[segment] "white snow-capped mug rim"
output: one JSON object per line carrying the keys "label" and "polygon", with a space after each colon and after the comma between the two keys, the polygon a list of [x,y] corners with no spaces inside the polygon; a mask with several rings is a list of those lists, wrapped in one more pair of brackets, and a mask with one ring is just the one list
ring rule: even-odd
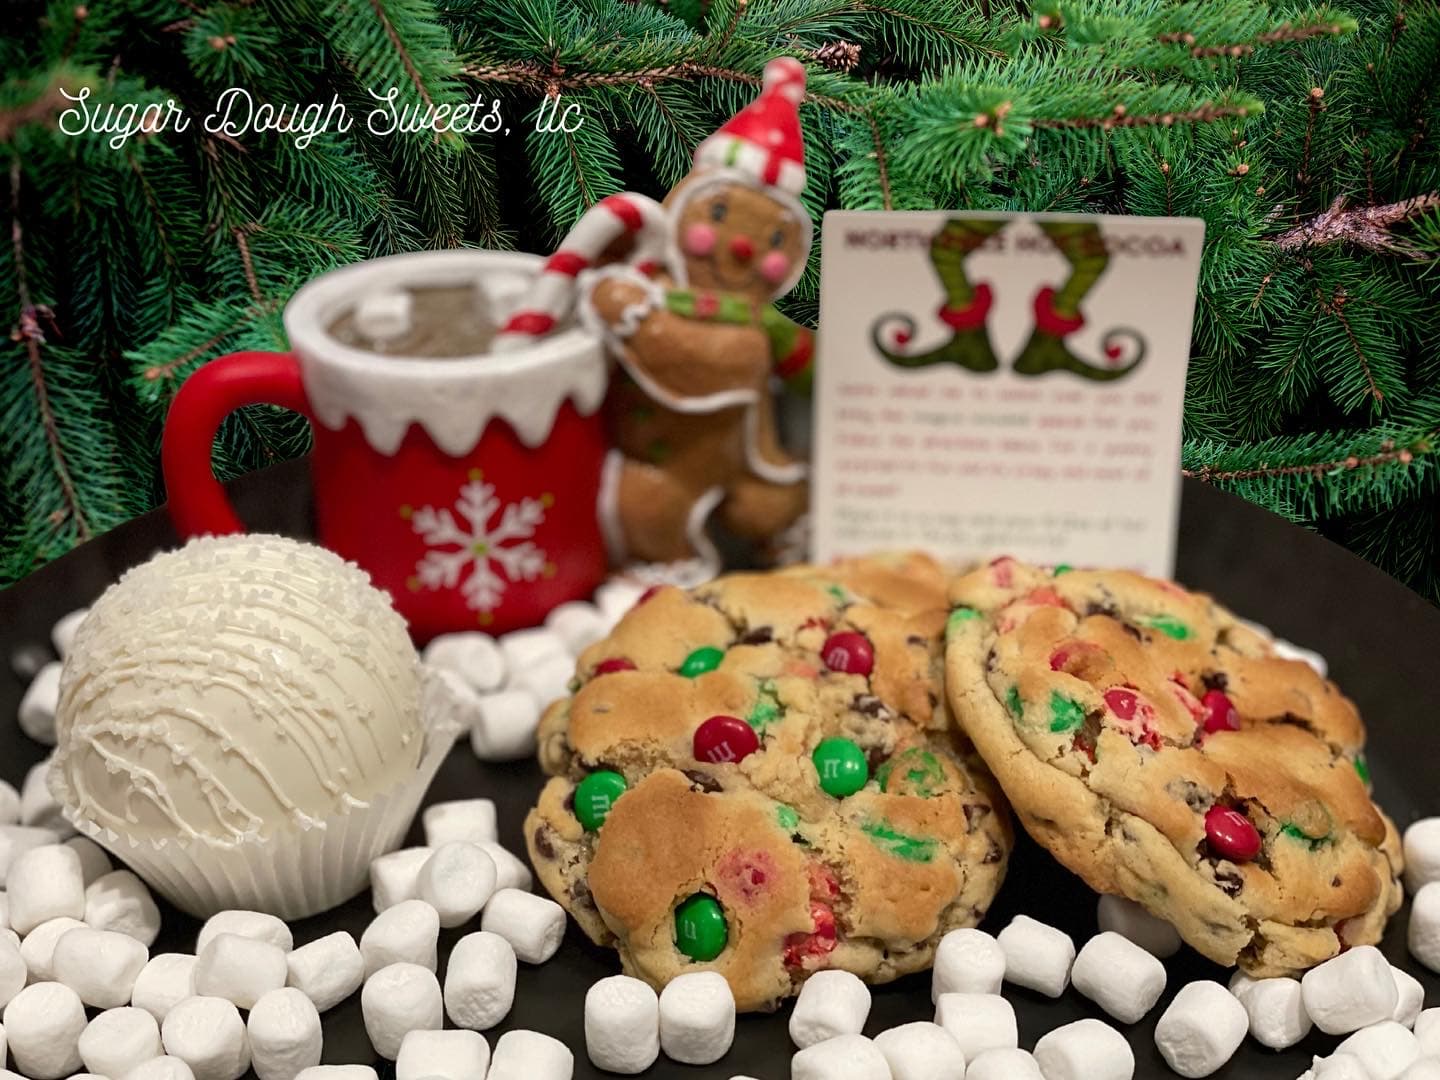
{"label": "white snow-capped mug rim", "polygon": [[340,343],[326,327],[356,303],[365,292],[378,288],[455,286],[480,279],[491,272],[537,276],[545,260],[531,253],[464,249],[399,254],[361,261],[330,270],[302,286],[291,298],[283,311],[283,322],[294,353],[305,363],[316,363],[373,377],[386,374],[401,383],[455,378],[501,378],[549,365],[572,363],[590,353],[600,359],[601,343],[577,325],[534,340],[533,344],[512,351],[479,353],[468,356],[436,358],[402,353],[377,353]]}

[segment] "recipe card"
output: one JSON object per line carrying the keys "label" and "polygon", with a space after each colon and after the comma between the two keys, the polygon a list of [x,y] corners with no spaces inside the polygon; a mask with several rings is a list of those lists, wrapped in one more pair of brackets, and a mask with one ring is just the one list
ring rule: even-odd
{"label": "recipe card", "polygon": [[823,223],[820,323],[816,377],[812,507],[814,557],[820,560],[881,549],[918,547],[950,560],[988,559],[1004,554],[1044,564],[1113,565],[1163,576],[1173,575],[1180,479],[1181,415],[1204,224],[1199,219],[965,212],[840,212],[827,213]]}

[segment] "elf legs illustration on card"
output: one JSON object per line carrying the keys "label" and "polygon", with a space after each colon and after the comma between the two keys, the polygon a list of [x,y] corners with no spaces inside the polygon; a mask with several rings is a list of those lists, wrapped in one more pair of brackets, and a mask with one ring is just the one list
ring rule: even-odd
{"label": "elf legs illustration on card", "polygon": [[[1073,269],[1058,291],[1048,284],[1037,291],[1033,301],[1034,331],[1012,365],[1014,372],[1033,377],[1063,370],[1093,381],[1113,381],[1125,377],[1143,360],[1146,350],[1145,340],[1132,329],[1107,330],[1101,343],[1107,364],[1092,364],[1070,352],[1064,340],[1086,325],[1079,305],[1103,275],[1109,260],[1101,227],[1094,222],[1042,221],[1038,227]],[[916,332],[916,320],[905,314],[884,314],[872,325],[871,338],[875,348],[890,364],[905,368],[921,368],[948,362],[978,373],[989,373],[1000,368],[985,326],[995,299],[990,282],[970,283],[964,260],[1011,223],[1006,219],[987,217],[948,219],[931,241],[930,260],[947,296],[936,316],[951,329],[950,340],[917,354],[903,351]],[[1131,343],[1128,360],[1123,342]]]}

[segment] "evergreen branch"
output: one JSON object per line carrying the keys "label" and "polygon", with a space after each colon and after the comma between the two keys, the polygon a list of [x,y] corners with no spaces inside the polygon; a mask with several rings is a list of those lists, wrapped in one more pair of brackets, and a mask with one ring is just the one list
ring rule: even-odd
{"label": "evergreen branch", "polygon": [[12,158],[9,174],[12,246],[17,294],[20,306],[18,324],[11,337],[25,342],[30,376],[54,474],[59,484],[68,516],[75,524],[77,537],[82,541],[90,538],[90,528],[80,503],[66,460],[54,411],[51,405],[40,348],[45,339],[39,323],[43,312],[31,301],[20,213],[21,160],[17,156]]}
{"label": "evergreen branch", "polygon": [[380,0],[370,0],[371,7],[380,23],[389,42],[401,61],[405,70],[417,92],[428,108],[434,105],[414,60],[387,14]]}
{"label": "evergreen branch", "polygon": [[888,211],[893,209],[893,201],[889,178],[885,147],[878,123],[873,111],[867,110],[864,115],[872,137],[883,209]]}
{"label": "evergreen branch", "polygon": [[1354,29],[1353,19],[1348,24],[1337,21],[1317,21],[1306,24],[1294,25],[1286,23],[1241,42],[1201,44],[1193,32],[1175,31],[1158,34],[1156,40],[1164,44],[1181,44],[1187,46],[1190,56],[1197,59],[1225,57],[1237,58],[1252,55],[1257,49],[1279,44],[1293,44],[1324,36],[1338,36]]}
{"label": "evergreen branch", "polygon": [[147,366],[143,371],[145,381],[154,382],[169,378],[181,367],[215,349],[223,341],[260,316],[274,312],[278,306],[273,300],[260,306],[243,308],[236,319],[210,338],[196,345],[184,354],[164,363]]}
{"label": "evergreen branch", "polygon": [[1347,300],[1343,292],[1337,292],[1327,300],[1321,291],[1316,290],[1315,297],[1320,308],[1324,313],[1333,317],[1339,322],[1351,347],[1360,363],[1372,399],[1379,404],[1384,400],[1384,393],[1377,385],[1369,362],[1350,322],[1342,310]]}
{"label": "evergreen branch", "polygon": [[[473,62],[462,65],[461,74],[477,82],[515,85],[553,96],[558,92],[599,87],[652,86],[657,83],[674,81],[693,82],[705,79],[759,88],[762,84],[761,76],[730,68],[689,60],[665,65],[625,71],[568,71],[558,64],[546,66],[533,61],[491,62]],[[860,105],[830,96],[807,91],[804,101],[840,112],[856,111]]]}
{"label": "evergreen branch", "polygon": [[[1220,102],[1203,104],[1192,109],[1144,114],[1129,114],[1124,105],[1116,105],[1108,115],[1055,118],[1035,118],[1030,122],[1035,128],[1078,129],[1099,128],[1107,131],[1116,128],[1172,127],[1177,124],[1194,124],[1209,123],[1228,118],[1245,118],[1255,111],[1254,105],[1249,103],[1231,104]],[[977,116],[977,126],[985,126]]]}
{"label": "evergreen branch", "polygon": [[958,48],[978,53],[993,58],[1003,58],[1006,54],[999,50],[968,39],[959,33],[932,20],[927,20],[893,6],[869,2],[869,0],[858,0],[856,5],[857,9],[874,13],[903,23],[907,23],[950,43]]}
{"label": "evergreen branch", "polygon": [[1383,441],[1379,452],[1365,456],[1350,454],[1343,458],[1281,465],[1266,465],[1242,469],[1227,469],[1208,464],[1201,465],[1197,468],[1181,468],[1182,475],[1208,483],[1304,476],[1320,479],[1341,470],[1353,470],[1394,465],[1409,466],[1420,456],[1434,454],[1437,448],[1433,440],[1440,432],[1439,426],[1414,441],[1411,445],[1397,449],[1391,440]]}
{"label": "evergreen branch", "polygon": [[1349,243],[1376,254],[1397,254],[1423,261],[1437,257],[1404,237],[1397,237],[1390,231],[1393,226],[1411,221],[1440,206],[1440,190],[1427,193],[1384,205],[1347,208],[1345,196],[1337,196],[1328,209],[1307,221],[1288,229],[1271,241],[1278,250],[1291,252],[1338,243]]}

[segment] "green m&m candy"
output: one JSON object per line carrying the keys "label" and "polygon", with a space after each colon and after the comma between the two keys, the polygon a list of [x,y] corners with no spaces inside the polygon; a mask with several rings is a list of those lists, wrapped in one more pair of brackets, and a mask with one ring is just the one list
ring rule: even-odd
{"label": "green m&m candy", "polygon": [[714,897],[698,892],[680,904],[675,911],[675,933],[677,948],[690,959],[700,962],[713,961],[724,949],[728,940],[728,927],[722,907]]}
{"label": "green m&m candy", "polygon": [[721,648],[706,646],[697,649],[690,653],[681,664],[679,673],[688,678],[693,678],[716,669],[724,658],[724,652]]}
{"label": "green m&m candy", "polygon": [[574,802],[575,815],[587,831],[599,831],[615,802],[627,790],[627,784],[623,776],[617,772],[609,770],[599,770],[587,776],[577,785]]}
{"label": "green m&m candy", "polygon": [[821,741],[812,753],[812,760],[818,773],[822,790],[838,798],[852,795],[864,787],[869,777],[869,769],[864,751],[852,740],[841,737],[832,737]]}

